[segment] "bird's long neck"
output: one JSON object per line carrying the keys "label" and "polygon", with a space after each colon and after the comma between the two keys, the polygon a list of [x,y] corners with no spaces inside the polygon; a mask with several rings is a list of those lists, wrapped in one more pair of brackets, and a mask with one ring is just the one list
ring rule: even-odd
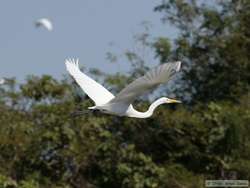
{"label": "bird's long neck", "polygon": [[131,115],[129,115],[130,117],[143,118],[147,118],[151,116],[156,108],[160,105],[166,103],[166,100],[164,100],[161,98],[157,100],[152,103],[146,112],[140,112],[134,109],[132,105],[130,106],[130,110],[132,111]]}

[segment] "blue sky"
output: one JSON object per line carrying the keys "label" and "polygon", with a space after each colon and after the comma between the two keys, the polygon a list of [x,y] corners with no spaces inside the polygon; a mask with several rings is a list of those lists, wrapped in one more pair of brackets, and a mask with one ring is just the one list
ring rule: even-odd
{"label": "blue sky", "polygon": [[[2,0],[0,3],[0,20],[1,24],[0,37],[0,62],[1,66],[0,73],[0,77],[15,77],[20,80],[24,79],[26,75],[35,74],[33,75],[50,74],[59,79],[66,72],[64,62],[65,58],[70,57],[78,57],[81,64],[88,68],[95,67],[107,72],[116,72],[118,67],[106,60],[106,52],[112,50],[117,51],[116,46],[118,46],[120,52],[131,47],[133,42],[132,38],[133,34],[142,32],[142,27],[138,25],[144,21],[148,21],[152,23],[151,34],[155,37],[163,35],[172,38],[176,35],[175,30],[167,25],[161,23],[161,14],[153,12],[153,8],[162,1],[128,0],[30,0]],[[53,21],[54,27],[53,31],[49,32],[41,28],[38,29],[34,27],[34,21],[42,17],[48,17]],[[118,71],[125,71],[127,66],[126,62],[119,62],[122,68]],[[117,44],[110,49],[110,42]]]}

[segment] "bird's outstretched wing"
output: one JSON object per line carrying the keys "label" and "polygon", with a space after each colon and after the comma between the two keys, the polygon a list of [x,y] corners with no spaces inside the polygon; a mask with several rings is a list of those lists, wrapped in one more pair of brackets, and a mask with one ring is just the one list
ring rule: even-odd
{"label": "bird's outstretched wing", "polygon": [[108,102],[114,98],[114,95],[106,89],[101,85],[86,75],[80,71],[78,64],[78,60],[73,60],[75,59],[71,60],[70,59],[65,61],[66,67],[71,76],[74,78],[77,83],[90,98],[94,101],[96,105],[102,105]]}
{"label": "bird's outstretched wing", "polygon": [[44,26],[48,31],[52,31],[53,30],[53,26],[51,21],[49,19],[45,18],[42,18],[38,20],[35,22],[35,24],[37,27]]}
{"label": "bird's outstretched wing", "polygon": [[181,62],[176,62],[172,63],[166,63],[154,68],[148,72],[143,76],[135,80],[122,90],[121,90],[115,98],[110,101],[110,103],[118,103],[120,102],[130,104],[139,96],[153,89],[159,85],[167,82],[171,79],[174,74],[180,70]]}

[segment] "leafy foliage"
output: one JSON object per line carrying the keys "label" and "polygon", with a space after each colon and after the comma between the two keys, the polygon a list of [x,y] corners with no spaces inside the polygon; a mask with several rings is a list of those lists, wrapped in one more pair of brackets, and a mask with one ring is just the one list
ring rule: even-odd
{"label": "leafy foliage", "polygon": [[[20,90],[16,84],[13,91],[9,85],[3,85],[1,95],[5,97],[5,102],[0,107],[1,112],[0,121],[1,125],[0,132],[1,137],[0,144],[0,172],[1,176],[0,183],[2,187],[81,187],[181,187],[202,187],[205,178],[220,178],[221,168],[228,171],[233,170],[243,179],[250,179],[249,169],[250,141],[249,135],[250,105],[244,101],[249,101],[249,95],[243,96],[237,106],[228,101],[219,103],[211,102],[208,106],[196,105],[191,111],[183,107],[172,109],[160,107],[153,118],[144,120],[127,118],[123,118],[106,115],[91,114],[73,118],[70,113],[79,108],[75,102],[79,102],[78,97],[74,92],[73,86],[68,80],[56,81],[52,78],[44,77],[36,77],[36,82],[41,83],[45,78],[47,83],[38,88],[41,97],[37,98],[37,91],[27,94],[27,90],[21,88],[30,88],[34,85],[30,79],[22,85]],[[47,84],[63,89],[55,95],[51,95],[51,91],[47,89]],[[90,104],[90,100],[80,101],[80,107],[85,108]],[[144,102],[137,106],[142,110],[149,106]],[[41,99],[47,99],[47,102],[41,102]]]}
{"label": "leafy foliage", "polygon": [[[249,93],[249,84],[250,78],[248,73],[250,69],[249,52],[249,27],[249,22],[250,2],[245,0],[225,1],[214,1],[182,0],[173,1],[167,0],[154,9],[164,13],[163,21],[168,21],[179,30],[180,34],[176,39],[174,47],[171,52],[172,58],[181,59],[186,67],[183,77],[183,82],[182,93],[187,93],[191,94],[191,102],[194,103],[198,101],[206,102],[211,101],[228,99],[238,101],[239,96]],[[167,54],[158,54],[163,57]]]}

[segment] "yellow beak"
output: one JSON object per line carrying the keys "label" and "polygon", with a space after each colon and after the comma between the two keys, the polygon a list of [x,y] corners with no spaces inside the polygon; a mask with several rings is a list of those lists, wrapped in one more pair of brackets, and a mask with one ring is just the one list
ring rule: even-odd
{"label": "yellow beak", "polygon": [[183,103],[181,101],[173,99],[169,99],[168,102],[169,103]]}

